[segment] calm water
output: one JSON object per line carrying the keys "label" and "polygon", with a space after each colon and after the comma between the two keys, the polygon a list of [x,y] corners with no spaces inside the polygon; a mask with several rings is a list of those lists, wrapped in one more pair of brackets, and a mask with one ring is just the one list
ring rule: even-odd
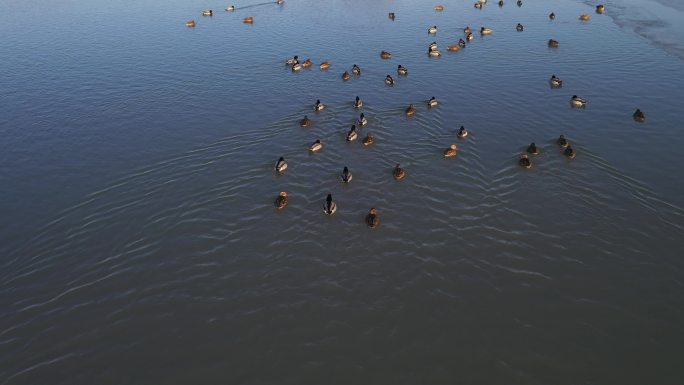
{"label": "calm water", "polygon": [[[229,13],[219,1],[0,1],[0,134],[0,384],[681,384],[684,335],[684,176],[682,172],[684,64],[674,51],[614,22],[626,19],[627,5],[598,16],[582,2],[528,0],[519,8],[510,0],[501,8],[492,0],[480,11],[470,1],[447,1],[442,13],[425,1],[289,0],[282,6],[263,4]],[[358,113],[351,104],[357,94],[366,102],[363,110],[377,142],[369,148],[343,139]],[[494,28],[492,36],[478,36],[460,53],[446,52],[467,26]],[[294,54],[318,63],[327,58],[333,65],[327,73],[315,67],[294,74],[281,62]],[[530,171],[516,165],[517,156],[532,141],[542,148]],[[564,158],[553,140],[565,133],[579,154],[573,161]],[[321,204],[330,191],[340,207],[332,219],[321,214]],[[362,222],[369,207],[377,207],[383,224],[371,231]],[[290,206],[277,213],[272,200],[280,190],[290,192]],[[356,62],[364,72],[345,84],[339,76]],[[271,168],[280,155],[291,164],[286,174],[277,177]],[[589,100],[586,110],[571,109],[567,101],[574,93]],[[391,167],[399,161],[409,174],[401,183],[391,179]],[[321,154],[310,155],[305,148],[318,137],[328,145]],[[337,176],[346,164],[355,175],[352,184],[342,186]],[[443,57],[430,60],[424,52],[433,40],[443,49]],[[461,149],[456,159],[442,159],[441,151],[453,142]],[[563,89],[550,90],[547,80],[552,73],[564,79]],[[637,106],[647,113],[646,124],[635,123],[630,116]],[[408,119],[401,113],[408,103],[417,103],[418,115]],[[442,104],[429,111],[422,102],[434,94]],[[302,130],[296,122],[307,113],[315,123]],[[318,115],[311,110],[316,98],[329,106]],[[395,76],[398,63],[410,69],[408,78]],[[463,124],[471,136],[459,141],[455,134]],[[387,73],[398,79],[392,89],[382,83]],[[549,37],[561,41],[558,50],[545,46]],[[588,24],[576,19],[581,12],[593,14]],[[379,59],[381,49],[394,53],[392,60]],[[216,10],[213,18],[199,16],[206,7]],[[435,38],[426,34],[429,25],[440,27]],[[246,15],[256,18],[253,26],[240,23]],[[195,18],[197,28],[186,28],[183,22]]]}

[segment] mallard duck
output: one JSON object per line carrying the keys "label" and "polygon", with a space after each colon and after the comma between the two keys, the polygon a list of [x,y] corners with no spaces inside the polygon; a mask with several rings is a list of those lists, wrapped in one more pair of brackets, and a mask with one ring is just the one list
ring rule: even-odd
{"label": "mallard duck", "polygon": [[361,73],[361,69],[355,63],[352,68],[352,73],[355,75],[360,75]]}
{"label": "mallard duck", "polygon": [[189,20],[191,21],[188,21],[184,24],[188,27],[194,27],[196,26],[196,22],[193,20]]}
{"label": "mallard duck", "polygon": [[380,57],[383,59],[389,59],[391,58],[391,54],[388,52],[383,50],[382,52],[381,50]]}
{"label": "mallard duck", "polygon": [[358,108],[362,108],[363,104],[363,101],[358,97],[360,96],[356,96],[355,102],[354,103],[354,107],[358,109]]}
{"label": "mallard duck", "polygon": [[518,7],[521,7],[523,3],[521,0],[518,0],[516,4],[517,4]]}
{"label": "mallard duck", "polygon": [[556,48],[559,47],[559,42],[553,39],[549,39],[548,43],[548,47],[552,48]]}
{"label": "mallard duck", "polygon": [[449,45],[447,48],[448,51],[452,51],[453,52],[458,51],[463,47],[459,44],[452,44],[454,45]]}
{"label": "mallard duck", "polygon": [[354,125],[352,125],[350,130],[349,131],[346,136],[346,141],[350,142],[356,140],[358,136],[356,130],[356,126]]}
{"label": "mallard duck", "polygon": [[560,135],[556,142],[557,142],[558,145],[564,148],[568,147],[569,143],[568,142],[564,136],[565,135]]}
{"label": "mallard duck", "polygon": [[397,71],[398,75],[408,76],[408,72],[407,68],[403,67],[401,66],[403,65],[398,65]]}
{"label": "mallard duck", "polygon": [[398,162],[393,170],[392,174],[394,178],[394,179],[399,180],[404,178],[406,174],[405,170],[401,168],[399,163]]}
{"label": "mallard duck", "polygon": [[603,5],[597,5],[596,8],[596,13],[603,14],[605,10],[605,6]]}
{"label": "mallard duck", "polygon": [[213,11],[211,10],[206,10],[202,11],[202,16],[213,16]]}
{"label": "mallard duck", "polygon": [[380,223],[379,217],[375,208],[371,208],[365,219],[366,224],[369,228],[373,228],[377,227]]}
{"label": "mallard duck", "polygon": [[318,99],[314,105],[314,111],[320,111],[324,109],[325,107],[325,105],[319,100]]}
{"label": "mallard duck", "polygon": [[310,59],[306,59],[302,64],[302,66],[305,68],[307,68],[311,67],[313,63],[312,62]]}
{"label": "mallard duck", "polygon": [[433,95],[427,102],[428,107],[433,108],[431,107],[435,107],[438,105],[438,101],[437,100]]}
{"label": "mallard duck", "polygon": [[561,88],[562,86],[562,80],[554,75],[553,74],[549,81],[552,88]]}
{"label": "mallard duck", "polygon": [[633,113],[633,117],[635,121],[640,122],[640,123],[645,121],[645,114],[639,109],[635,109],[637,110]]}
{"label": "mallard duck", "polygon": [[533,141],[528,147],[526,150],[526,152],[534,155],[538,155],[539,153],[539,151],[535,143]]}
{"label": "mallard duck", "polygon": [[416,109],[413,104],[410,104],[405,110],[405,114],[409,116],[415,115],[416,111]]}
{"label": "mallard duck", "polygon": [[374,136],[370,133],[369,133],[363,138],[362,142],[365,147],[374,143]]}
{"label": "mallard duck", "polygon": [[345,166],[341,175],[341,178],[344,183],[349,183],[352,179],[353,177],[347,166]]}
{"label": "mallard duck", "polygon": [[429,56],[433,57],[437,57],[441,56],[441,52],[437,49],[433,49],[435,50],[430,50],[428,53]]}
{"label": "mallard duck", "polygon": [[302,120],[300,120],[300,126],[303,127],[307,127],[312,123],[310,119],[309,119],[307,115],[306,114]]}
{"label": "mallard duck", "polygon": [[476,2],[474,5],[475,8],[480,9],[482,8],[482,4],[480,2]]}
{"label": "mallard duck", "polygon": [[229,5],[231,6],[228,6],[224,9],[227,11],[233,11],[237,8],[233,5]]}
{"label": "mallard duck", "polygon": [[444,6],[440,5],[438,5],[433,8],[437,11],[442,11],[444,10]]}
{"label": "mallard duck", "polygon": [[276,0],[276,4],[280,5],[284,4],[284,0]]}
{"label": "mallard duck", "polygon": [[254,22],[254,21],[253,17],[247,17],[243,19],[243,23],[248,23],[250,24]]}
{"label": "mallard duck", "polygon": [[565,148],[565,149],[563,153],[565,156],[571,159],[575,158],[576,154],[575,150],[569,145]]}
{"label": "mallard duck", "polygon": [[288,167],[288,165],[284,158],[285,157],[280,157],[278,161],[276,162],[275,167],[275,171],[279,173],[283,173]]}
{"label": "mallard duck", "polygon": [[528,156],[525,154],[521,154],[523,155],[520,155],[518,162],[519,165],[525,168],[531,168],[532,165],[530,160]]}
{"label": "mallard duck", "polygon": [[294,72],[299,71],[302,69],[302,64],[298,63],[296,63],[291,66],[291,70]]}
{"label": "mallard duck", "polygon": [[395,14],[394,12],[390,12],[388,16],[390,18],[388,19],[394,20],[395,18]]}
{"label": "mallard duck", "polygon": [[337,210],[337,206],[335,202],[332,199],[332,195],[328,194],[325,201],[323,210],[325,214],[329,215],[333,215]]}
{"label": "mallard duck", "polygon": [[465,27],[463,31],[465,35],[472,33],[472,31],[471,27],[467,26],[468,27]]}
{"label": "mallard duck", "polygon": [[288,203],[288,194],[285,192],[280,192],[274,203],[277,208],[280,209],[284,208]]}
{"label": "mallard duck", "polygon": [[460,138],[464,138],[468,136],[468,131],[463,127],[465,126],[461,126],[457,134],[458,137]]}
{"label": "mallard duck", "polygon": [[[458,39],[458,44],[461,48],[465,48],[466,44],[465,40],[461,39]],[[473,35],[472,32],[469,36],[472,36]],[[467,36],[466,36],[467,39],[469,37]]]}
{"label": "mallard duck", "polygon": [[444,150],[443,154],[445,158],[448,157],[452,157],[457,155],[457,145],[455,144],[451,144],[450,147],[445,150]]}
{"label": "mallard duck", "polygon": [[491,29],[492,28],[482,27],[480,31],[481,34],[483,35],[487,35],[493,33],[493,30]]}
{"label": "mallard duck", "polygon": [[318,139],[310,145],[309,150],[309,151],[313,152],[317,152],[321,150],[322,150],[323,146],[322,141],[321,143],[320,139]]}
{"label": "mallard duck", "polygon": [[549,18],[550,20],[554,20],[556,16],[555,17],[555,12],[554,14],[553,12],[549,14]]}
{"label": "mallard duck", "polygon": [[438,46],[436,42],[432,42],[432,44],[431,42],[428,48],[428,51],[438,50]]}
{"label": "mallard duck", "polygon": [[[471,33],[470,33],[466,35],[466,40],[470,41],[474,39],[474,35]],[[462,45],[465,46],[465,44]]]}
{"label": "mallard duck", "polygon": [[394,85],[394,81],[392,77],[388,74],[385,79],[385,83],[390,86],[392,86]]}
{"label": "mallard duck", "polygon": [[573,95],[570,102],[573,107],[578,107],[576,108],[585,107],[587,103],[587,102],[585,99],[581,98],[576,95]]}
{"label": "mallard duck", "polygon": [[430,34],[436,34],[437,32],[437,26],[431,26],[433,27],[429,27],[428,32]]}
{"label": "mallard duck", "polygon": [[591,17],[591,15],[587,14],[583,14],[579,16],[579,20],[585,21],[589,21]]}
{"label": "mallard duck", "polygon": [[286,65],[290,65],[291,66],[295,64],[299,63],[297,54],[291,58],[287,59],[285,62]]}
{"label": "mallard duck", "polygon": [[351,77],[351,76],[346,70],[342,75],[342,79],[345,81],[349,80]]}
{"label": "mallard duck", "polygon": [[320,69],[323,70],[327,70],[330,66],[330,64],[328,60],[324,60],[319,66]]}
{"label": "mallard duck", "polygon": [[361,113],[357,121],[357,124],[361,127],[367,125],[367,120],[363,113]]}
{"label": "mallard duck", "polygon": [[516,27],[516,29],[518,32],[522,32],[524,30],[524,26],[522,24],[518,23]]}
{"label": "mallard duck", "polygon": [[503,0],[499,0],[498,4],[501,8],[504,4],[504,1]]}

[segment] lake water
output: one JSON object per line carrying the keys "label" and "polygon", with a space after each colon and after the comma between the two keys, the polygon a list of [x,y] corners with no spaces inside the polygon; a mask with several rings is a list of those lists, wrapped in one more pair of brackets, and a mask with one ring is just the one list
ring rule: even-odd
{"label": "lake water", "polygon": [[[580,1],[507,0],[502,8],[493,0],[478,11],[471,0],[447,1],[443,13],[426,1],[289,0],[281,6],[254,1],[233,12],[222,11],[227,3],[216,1],[1,1],[0,6],[0,134],[0,384],[681,384],[684,335],[684,180],[682,170],[684,68],[680,45],[670,42],[648,13],[679,14],[631,0],[609,2],[604,16]],[[370,148],[343,140],[359,112],[351,105],[357,94],[366,102],[362,110],[377,141]],[[461,52],[447,52],[466,26],[494,28],[492,36],[479,35]],[[533,141],[542,149],[529,171],[517,166],[517,157]],[[293,55],[314,60],[313,68],[293,73],[282,62]],[[568,161],[554,141],[562,133],[572,142],[578,157]],[[362,222],[369,208],[377,207],[382,223],[371,231]],[[332,193],[340,209],[332,218],[321,213],[327,193]],[[291,194],[288,207],[278,212],[272,203],[280,190]],[[357,63],[363,74],[344,83],[339,75]],[[272,166],[281,155],[290,163],[285,175],[275,175]],[[408,176],[398,183],[390,175],[395,162],[403,164]],[[429,59],[425,51],[432,40],[438,42],[444,56]],[[459,145],[459,156],[444,160],[440,154],[453,142]],[[586,109],[569,108],[573,93],[589,100]],[[311,156],[306,147],[319,137],[327,147]],[[348,165],[355,180],[343,186],[338,175]],[[549,89],[551,73],[564,79],[563,89]],[[635,107],[647,113],[645,124],[632,121]],[[441,101],[439,107],[427,110],[424,101],[434,95]],[[418,114],[408,119],[402,110],[415,102]],[[297,125],[306,113],[315,123],[307,129]],[[465,140],[455,138],[461,124],[471,132]],[[410,69],[407,77],[395,76],[398,63]],[[328,106],[320,114],[312,111],[317,98]],[[393,88],[382,83],[386,73],[397,79]],[[325,58],[333,64],[327,72],[316,67]],[[546,47],[549,37],[561,42],[557,50]],[[577,20],[581,12],[593,15],[589,23]],[[379,51],[391,51],[393,59],[380,60]],[[209,7],[216,12],[210,19],[199,14]],[[436,37],[426,34],[432,24],[440,28]],[[252,26],[241,22],[246,15],[256,18]],[[184,27],[189,19],[197,20],[196,28]]]}

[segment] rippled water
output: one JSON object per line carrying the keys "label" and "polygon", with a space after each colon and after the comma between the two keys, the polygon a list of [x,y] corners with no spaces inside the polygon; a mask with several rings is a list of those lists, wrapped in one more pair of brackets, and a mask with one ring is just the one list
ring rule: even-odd
{"label": "rippled water", "polygon": [[[680,384],[684,375],[681,366],[684,312],[684,198],[681,164],[681,101],[684,72],[683,62],[580,2],[528,0],[519,8],[510,0],[501,8],[492,1],[479,11],[468,1],[447,1],[443,13],[422,1],[288,1],[282,6],[252,2],[230,14],[221,2],[88,2],[0,2],[3,68],[0,72],[0,187],[0,384],[147,384],[151,383],[310,384],[388,383],[401,384]],[[366,102],[363,111],[377,142],[369,148],[343,139],[358,113],[351,105],[356,94]],[[477,36],[463,51],[447,52],[466,26],[494,28],[492,36]],[[281,62],[294,54],[318,63],[329,58],[331,70],[307,69],[294,74]],[[533,140],[542,149],[530,171],[519,168],[516,157]],[[553,140],[565,133],[579,154],[573,161],[565,159]],[[371,231],[362,222],[370,206],[378,208],[382,224]],[[329,191],[340,206],[334,217],[325,217],[320,207]],[[410,71],[392,88],[382,82],[400,63]],[[279,191],[289,191],[290,206],[277,212],[272,203]],[[356,62],[363,74],[344,83],[339,76]],[[568,102],[573,93],[588,99],[587,109],[571,109]],[[272,165],[282,155],[291,165],[284,175],[275,175]],[[398,161],[408,172],[404,181],[393,181],[390,170]],[[440,45],[444,56],[432,60],[424,53],[432,40]],[[327,145],[321,153],[310,155],[305,148],[318,137]],[[453,142],[461,149],[455,159],[442,159],[441,152]],[[337,177],[346,164],[354,174],[353,182],[344,186]],[[630,116],[637,106],[647,113],[646,124],[635,123]],[[564,79],[563,89],[549,89],[551,73]],[[402,112],[408,103],[416,103],[419,113],[408,119]],[[428,111],[423,102],[434,94],[441,105]],[[308,113],[314,126],[301,129],[296,122]],[[311,110],[316,98],[328,105],[320,114]],[[455,135],[461,124],[471,133],[461,141]],[[198,15],[205,7],[216,10],[212,19]],[[546,48],[549,37],[561,41],[558,49]],[[391,61],[378,58],[381,49],[394,53]],[[593,14],[588,24],[576,20],[579,13]],[[429,25],[440,27],[435,38],[426,34]],[[240,23],[246,15],[256,18],[253,26]],[[189,29],[183,22],[195,18],[198,27]]]}

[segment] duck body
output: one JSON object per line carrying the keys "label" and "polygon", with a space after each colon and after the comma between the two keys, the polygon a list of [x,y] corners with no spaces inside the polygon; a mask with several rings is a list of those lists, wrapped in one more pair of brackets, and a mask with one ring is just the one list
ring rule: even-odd
{"label": "duck body", "polygon": [[554,14],[553,12],[549,14],[549,18],[550,20],[554,20],[556,16],[555,13]]}
{"label": "duck body", "polygon": [[519,33],[520,32],[524,31],[524,26],[522,24],[518,23],[516,27],[516,29]]}
{"label": "duck body", "polygon": [[364,137],[362,142],[365,147],[374,143],[374,136],[370,133],[368,133],[365,138]]}
{"label": "duck body", "polygon": [[433,8],[437,11],[442,11],[444,10],[444,6],[440,5],[438,5]]}
{"label": "duck body", "polygon": [[288,168],[288,164],[287,163],[283,157],[280,157],[278,161],[276,162],[275,167],[275,171],[278,173],[282,173]]}
{"label": "duck body", "polygon": [[328,70],[326,69],[330,68],[330,64],[328,60],[324,60],[319,66],[320,69],[323,70]]}
{"label": "duck body", "polygon": [[383,50],[382,52],[381,50],[380,57],[383,59],[390,59],[391,57],[391,53],[388,52]]}
{"label": "duck body", "polygon": [[328,194],[323,208],[324,213],[328,215],[332,215],[337,211],[337,207],[336,203],[332,200],[332,198],[331,194]]}
{"label": "duck body", "polygon": [[490,28],[482,27],[480,31],[481,34],[484,35],[488,35],[493,33],[493,30]]}
{"label": "duck body", "polygon": [[432,57],[437,57],[441,56],[441,52],[439,50],[435,49],[436,50],[430,50],[428,53],[429,56]]}
{"label": "duck body", "polygon": [[556,48],[559,47],[559,42],[553,39],[549,39],[548,43],[548,47],[552,48]]}
{"label": "duck body", "polygon": [[579,20],[584,21],[589,21],[591,17],[591,15],[587,14],[583,14],[579,16]]}
{"label": "duck body", "polygon": [[438,30],[436,26],[433,26],[428,28],[428,34],[436,34]]}
{"label": "duck body", "polygon": [[596,8],[596,13],[597,13],[601,14],[605,12],[605,6],[601,4],[602,5],[597,5]]}
{"label": "duck body", "polygon": [[568,146],[569,144],[564,135],[560,135],[556,142],[557,144],[563,148],[569,147]]}
{"label": "duck body", "polygon": [[252,24],[254,21],[253,17],[247,17],[243,19],[243,23],[245,23]]}
{"label": "duck body", "polygon": [[468,136],[468,131],[463,127],[465,126],[461,126],[457,134],[458,137],[460,138],[464,138]]}
{"label": "duck body", "polygon": [[297,54],[291,58],[287,59],[285,62],[286,65],[290,65],[291,66],[295,64],[299,63]]}
{"label": "duck body", "polygon": [[457,146],[456,144],[452,144],[450,147],[445,150],[444,149],[443,155],[445,158],[457,156]]}
{"label": "duck body", "polygon": [[387,75],[384,81],[388,86],[392,86],[394,85],[394,81],[392,77],[389,75]]}
{"label": "duck body", "polygon": [[277,208],[281,209],[287,206],[288,202],[288,196],[286,192],[280,192],[274,203]]}
{"label": "duck body", "polygon": [[191,21],[188,21],[184,24],[188,27],[194,28],[196,26],[196,22],[193,20],[189,20]]}
{"label": "duck body", "polygon": [[388,16],[390,20],[394,20],[395,18],[395,14],[394,12],[390,12],[388,15]]}
{"label": "duck body", "polygon": [[357,121],[357,124],[362,127],[366,125],[367,125],[367,118],[363,115],[365,114],[361,113]]}
{"label": "duck body", "polygon": [[224,9],[227,11],[233,11],[237,8],[233,5],[229,5],[231,6],[228,6]]}
{"label": "duck body", "polygon": [[576,153],[572,147],[568,145],[565,149],[563,153],[564,155],[570,159],[574,159],[576,157]]}
{"label": "duck body", "polygon": [[397,164],[393,170],[392,174],[395,180],[400,180],[404,178],[406,174],[405,170],[400,167],[400,164]]}
{"label": "duck body", "polygon": [[573,107],[577,108],[581,108],[586,107],[587,102],[585,99],[581,98],[576,95],[573,95],[570,102]]}
{"label": "duck body", "polygon": [[474,5],[475,8],[480,9],[482,8],[482,3],[478,2],[477,1]]}
{"label": "duck body", "polygon": [[408,72],[407,68],[400,65],[398,65],[397,71],[398,75],[405,76],[409,75],[408,74]]}
{"label": "duck body", "polygon": [[346,81],[350,79],[351,77],[351,75],[346,71],[341,75],[343,76],[341,76],[344,81]]}
{"label": "duck body", "polygon": [[280,5],[284,4],[284,0],[276,0],[276,4]]}
{"label": "duck body", "polygon": [[[471,33],[470,33],[466,35],[466,40],[470,41],[474,39],[474,35]],[[464,44],[463,46],[465,46]]]}
{"label": "duck body", "polygon": [[553,74],[549,81],[552,88],[561,88],[563,83],[562,80],[554,75]]}
{"label": "duck body", "polygon": [[499,0],[498,4],[501,8],[504,4],[504,1],[503,0]]}
{"label": "duck body", "polygon": [[305,117],[301,120],[300,121],[300,126],[303,127],[308,127],[312,123],[310,119],[305,114]]}
{"label": "duck body", "polygon": [[433,96],[427,102],[428,107],[432,108],[437,106],[438,104],[438,103],[437,99]]}
{"label": "duck body", "polygon": [[539,150],[534,142],[532,142],[528,147],[526,150],[526,152],[530,154],[537,155],[539,154]]}
{"label": "duck body", "polygon": [[464,31],[464,35],[465,33],[466,35],[472,33],[472,29],[468,26],[466,27],[465,27],[463,31]]}
{"label": "duck body", "polygon": [[363,101],[357,96],[354,102],[354,107],[358,109],[363,107]]}
{"label": "duck body", "polygon": [[379,217],[375,208],[371,208],[365,219],[366,224],[369,228],[373,228],[377,227],[380,223],[380,221]]}
{"label": "duck body", "polygon": [[637,109],[633,114],[633,116],[634,120],[641,123],[645,121],[645,114],[639,109]]}
{"label": "duck body", "polygon": [[305,68],[307,68],[311,67],[313,63],[312,62],[310,59],[306,59],[302,64],[302,66]]}
{"label": "duck body", "polygon": [[361,71],[360,67],[358,67],[355,63],[352,68],[352,73],[355,75],[361,75]]}
{"label": "duck body", "polygon": [[460,50],[463,47],[459,44],[454,44],[447,47],[448,52],[449,51],[455,52]]}
{"label": "duck body", "polygon": [[518,163],[520,166],[528,169],[532,166],[531,162],[529,158],[526,154],[522,154],[519,158]]}
{"label": "duck body", "polygon": [[520,7],[522,6],[523,2],[520,0],[517,1],[517,6]]}
{"label": "duck body", "polygon": [[341,175],[341,178],[342,182],[347,183],[351,182],[353,177],[350,171],[349,171],[348,167],[345,166]]}
{"label": "duck body", "polygon": [[350,142],[356,140],[358,136],[357,132],[356,131],[356,126],[353,125],[349,131],[346,136],[346,141]]}
{"label": "duck body", "polygon": [[405,110],[405,114],[408,116],[410,116],[415,115],[416,111],[416,108],[412,105],[414,104],[410,104]]}
{"label": "duck body", "polygon": [[291,66],[291,68],[292,72],[296,72],[301,70],[302,68],[302,64],[298,63],[296,63]]}
{"label": "duck body", "polygon": [[325,105],[319,101],[318,99],[314,105],[314,111],[322,111],[325,107]]}
{"label": "duck body", "polygon": [[202,12],[202,16],[213,16],[213,11],[211,10],[205,10]]}
{"label": "duck body", "polygon": [[317,152],[323,149],[323,145],[321,141],[320,140],[316,140],[315,142],[310,145],[309,150],[311,152]]}

